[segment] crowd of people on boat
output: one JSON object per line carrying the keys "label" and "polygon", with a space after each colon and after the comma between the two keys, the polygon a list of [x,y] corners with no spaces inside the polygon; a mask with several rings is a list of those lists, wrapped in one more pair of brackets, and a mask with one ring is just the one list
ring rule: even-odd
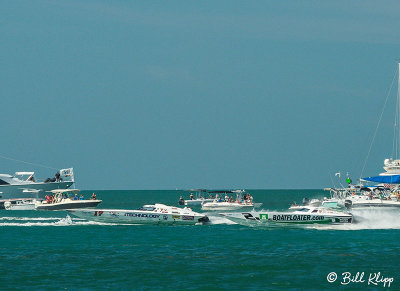
{"label": "crowd of people on boat", "polygon": [[[60,195],[48,194],[45,197],[47,203],[50,204],[54,203],[58,203],[62,201],[62,199],[69,199],[68,195],[65,192],[63,196],[61,192]],[[73,200],[85,200],[83,193],[82,192],[80,196],[76,193],[73,198]],[[91,196],[90,200],[96,200],[97,198],[95,193],[94,192]]]}
{"label": "crowd of people on boat", "polygon": [[[218,194],[215,195],[215,197],[212,195],[209,196],[210,199],[214,199],[214,202],[226,202],[233,203],[248,204],[253,203],[253,198],[251,194],[247,193],[246,193],[242,195],[237,195],[236,200],[233,195],[229,196],[226,192],[224,197],[223,197]],[[179,202],[179,204],[183,205],[185,203],[181,195]],[[194,200],[195,198],[192,192],[190,195],[190,200]]]}
{"label": "crowd of people on boat", "polygon": [[225,193],[225,196],[223,197],[218,194],[216,194],[214,201],[215,202],[223,202],[234,203],[245,204],[249,204],[253,203],[253,198],[250,193],[246,193],[242,195],[237,195],[236,200],[233,195],[231,196],[227,194],[229,193]]}

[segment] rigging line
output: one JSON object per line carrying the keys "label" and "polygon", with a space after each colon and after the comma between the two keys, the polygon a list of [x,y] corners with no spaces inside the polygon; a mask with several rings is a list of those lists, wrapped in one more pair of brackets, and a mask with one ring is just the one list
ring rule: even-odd
{"label": "rigging line", "polygon": [[360,180],[362,176],[368,159],[374,142],[376,135],[380,125],[383,114],[385,110],[388,99],[394,83],[395,78],[397,75],[397,68],[392,79],[391,85],[387,94],[386,99],[383,106],[382,111],[380,115],[378,123],[373,136],[368,152],[367,156],[364,162],[360,175]]}
{"label": "rigging line", "polygon": [[1,155],[0,154],[0,158],[6,159],[8,160],[15,161],[31,165],[38,166],[50,169],[57,170],[59,169],[55,168],[44,165],[41,164],[28,162],[16,159],[15,159]]}

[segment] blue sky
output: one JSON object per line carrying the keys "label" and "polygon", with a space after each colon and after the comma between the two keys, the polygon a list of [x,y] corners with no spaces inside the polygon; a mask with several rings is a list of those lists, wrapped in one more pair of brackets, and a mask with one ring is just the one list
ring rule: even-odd
{"label": "blue sky", "polygon": [[[74,166],[79,188],[85,189],[167,189],[201,187],[212,188],[320,188],[332,185],[330,176],[339,170],[352,173],[353,178],[359,177],[384,102],[399,60],[400,31],[398,13],[400,6],[399,2],[357,1],[347,2],[325,1],[270,1],[264,2],[220,1],[1,1],[0,43],[0,121],[3,126],[0,155],[59,168]],[[394,97],[392,93],[363,175],[367,176],[379,174],[385,158],[392,154]],[[11,173],[18,170],[36,170],[38,176],[45,177],[55,174],[53,170],[1,159],[0,173]]]}

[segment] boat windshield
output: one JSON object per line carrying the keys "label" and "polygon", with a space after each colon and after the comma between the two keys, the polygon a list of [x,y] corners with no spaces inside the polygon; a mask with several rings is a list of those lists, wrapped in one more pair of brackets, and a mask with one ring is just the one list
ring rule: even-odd
{"label": "boat windshield", "polygon": [[138,210],[147,211],[154,211],[155,209],[155,207],[148,206],[145,206],[138,208]]}
{"label": "boat windshield", "polygon": [[302,209],[298,209],[297,211],[302,212],[307,212],[311,209],[305,208],[300,208]]}

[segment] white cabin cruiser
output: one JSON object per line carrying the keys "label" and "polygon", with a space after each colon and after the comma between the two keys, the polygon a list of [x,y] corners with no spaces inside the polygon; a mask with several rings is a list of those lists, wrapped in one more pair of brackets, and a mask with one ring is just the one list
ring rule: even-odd
{"label": "white cabin cruiser", "polygon": [[[38,195],[56,189],[65,189],[70,187],[74,183],[74,179],[73,168],[69,168],[67,169],[62,169],[58,171],[53,178],[48,178],[44,180],[37,180],[35,177],[35,172],[17,172],[13,175],[5,174],[0,174],[0,200],[15,199],[19,198],[24,199],[28,198],[32,198],[39,199]],[[26,192],[27,188],[28,189],[38,190],[38,192]],[[3,208],[3,203],[0,201],[0,208]]]}
{"label": "white cabin cruiser", "polygon": [[112,209],[78,209],[68,210],[72,215],[92,221],[128,224],[189,224],[204,223],[209,221],[208,217],[203,214],[197,213],[186,207],[184,208],[173,207],[162,204],[155,204],[153,205],[145,205],[136,210]]}
{"label": "white cabin cruiser", "polygon": [[389,196],[385,196],[381,195],[379,196],[375,196],[369,195],[371,196],[363,195],[353,195],[355,196],[350,196],[346,198],[346,202],[349,204],[351,208],[364,208],[377,207],[382,208],[380,207],[389,208],[400,208],[400,201],[397,195],[397,198]]}
{"label": "white cabin cruiser", "polygon": [[78,189],[58,189],[50,191],[53,195],[51,197],[47,195],[45,201],[37,201],[35,204],[35,210],[63,210],[81,208],[93,208],[103,201],[96,198],[93,198],[89,200],[80,198]]}
{"label": "white cabin cruiser", "polygon": [[297,224],[332,223],[351,223],[353,219],[352,214],[345,212],[341,212],[326,208],[320,207],[303,207],[302,209],[298,209],[294,211],[281,212],[273,211],[246,212],[240,213],[221,213],[221,215],[232,221],[240,224],[269,223],[293,223]]}
{"label": "white cabin cruiser", "polygon": [[[215,199],[211,202],[203,203],[201,209],[204,211],[238,211],[260,207],[263,203],[253,203],[253,199],[251,195],[243,190],[236,190],[232,191],[213,191],[209,193],[216,193]],[[236,198],[229,195],[230,194],[236,194]]]}

